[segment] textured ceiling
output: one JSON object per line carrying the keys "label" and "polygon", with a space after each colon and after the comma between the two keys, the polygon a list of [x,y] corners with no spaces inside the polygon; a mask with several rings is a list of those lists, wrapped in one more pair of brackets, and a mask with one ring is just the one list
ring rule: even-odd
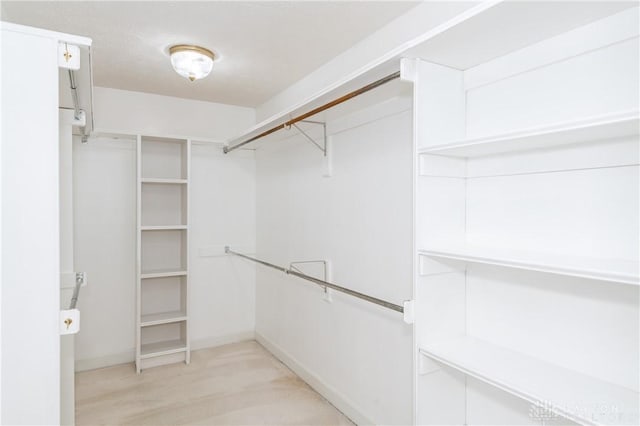
{"label": "textured ceiling", "polygon": [[[1,1],[2,20],[93,38],[94,85],[238,105],[255,107],[417,4],[413,2],[381,1],[344,2],[340,1],[242,2],[96,2],[45,2]],[[210,77],[192,83],[179,76],[172,70],[167,52],[169,46],[182,43],[201,45],[215,51],[219,58]]]}

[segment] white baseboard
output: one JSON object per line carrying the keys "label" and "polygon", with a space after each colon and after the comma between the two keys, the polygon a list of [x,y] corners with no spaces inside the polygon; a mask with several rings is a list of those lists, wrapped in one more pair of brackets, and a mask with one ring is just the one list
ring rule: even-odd
{"label": "white baseboard", "polygon": [[123,364],[135,362],[135,350],[132,349],[126,352],[88,359],[75,360],[75,371],[78,372],[102,368]]}
{"label": "white baseboard", "polygon": [[348,399],[334,388],[326,383],[319,377],[304,366],[280,347],[258,332],[255,332],[255,340],[262,345],[277,358],[326,399],[352,421],[358,425],[374,425],[375,423],[369,418]]}
{"label": "white baseboard", "polygon": [[253,329],[247,331],[221,336],[215,336],[191,341],[191,351],[196,350],[215,347],[238,342],[253,340],[255,339],[255,333]]}
{"label": "white baseboard", "polygon": [[[108,355],[106,356],[88,359],[75,360],[75,371],[78,372],[113,366],[123,364],[135,362],[135,349],[130,350],[122,353]],[[247,331],[221,336],[215,336],[191,341],[191,350],[196,350],[220,346],[233,343],[250,340],[254,340],[255,336],[254,330]]]}

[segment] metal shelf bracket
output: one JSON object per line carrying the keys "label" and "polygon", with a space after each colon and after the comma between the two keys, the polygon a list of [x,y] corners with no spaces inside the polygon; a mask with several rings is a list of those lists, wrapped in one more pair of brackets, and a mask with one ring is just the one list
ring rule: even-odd
{"label": "metal shelf bracket", "polygon": [[[329,266],[328,261],[324,260],[311,260],[307,261],[297,261],[289,263],[289,271],[295,271],[302,274],[306,274],[304,271],[294,265],[307,264],[322,264],[322,276],[320,279],[323,281],[330,281],[329,270]],[[322,298],[326,301],[330,303],[333,301],[332,294],[332,290],[326,286],[323,286],[324,293]]]}
{"label": "metal shelf bracket", "polygon": [[304,120],[299,121],[303,123],[308,123],[320,126],[322,126],[322,144],[319,143],[295,123],[292,123],[285,127],[288,131],[291,127],[295,127],[298,131],[301,134],[309,141],[320,150],[322,151],[324,156],[327,157],[327,144],[326,123],[324,122]]}

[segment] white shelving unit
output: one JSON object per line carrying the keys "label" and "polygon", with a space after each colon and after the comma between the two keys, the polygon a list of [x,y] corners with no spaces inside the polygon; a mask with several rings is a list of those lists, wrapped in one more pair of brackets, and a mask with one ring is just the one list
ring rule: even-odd
{"label": "white shelving unit", "polygon": [[186,139],[138,136],[137,141],[138,191],[137,210],[137,293],[136,368],[139,373],[142,369],[174,362],[190,362],[188,315],[189,266],[188,247],[189,228],[188,223],[190,159],[191,141]]}
{"label": "white shelving unit", "polygon": [[413,82],[415,244],[414,248],[415,424],[526,424],[539,425],[582,424],[604,425],[640,423],[640,330],[637,325],[640,312],[640,225],[640,116],[638,112],[638,53],[639,37],[637,7],[601,16],[576,26],[559,15],[571,11],[550,2],[549,8],[557,8],[555,34],[535,34],[539,30],[517,24],[502,33],[499,40],[528,35],[535,43],[504,51],[465,66],[463,57],[448,56],[446,46],[471,43],[478,55],[500,49],[486,35],[507,16],[511,23],[529,14],[543,13],[534,3],[521,2],[492,7],[411,50],[415,59],[405,59],[401,66],[403,78]]}

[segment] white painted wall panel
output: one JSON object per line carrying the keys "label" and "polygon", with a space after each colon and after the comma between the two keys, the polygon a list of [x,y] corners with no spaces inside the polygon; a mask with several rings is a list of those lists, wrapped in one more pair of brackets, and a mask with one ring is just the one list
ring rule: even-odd
{"label": "white painted wall panel", "polygon": [[639,73],[639,52],[638,37],[619,43],[524,72],[488,85],[478,87],[467,92],[467,137],[478,137],[523,129],[620,111],[637,109],[639,104],[640,84],[637,77]]}
{"label": "white painted wall panel", "polygon": [[224,140],[255,124],[255,110],[250,108],[137,92],[99,87],[94,87],[94,110],[96,130],[110,130],[135,134],[189,136]]}
{"label": "white painted wall panel", "polygon": [[92,138],[89,144],[81,144],[78,138],[74,138],[74,168],[75,264],[77,269],[87,272],[90,285],[83,289],[77,306],[82,311],[82,330],[76,337],[76,366],[84,360],[110,357],[110,361],[95,366],[132,361],[135,338],[135,206],[136,201],[135,142],[130,140],[115,141],[107,138]]}
{"label": "white painted wall panel", "polygon": [[[411,111],[405,111],[333,136],[333,177],[322,178],[321,152],[301,138],[262,147],[257,151],[258,256],[271,262],[284,265],[297,260],[326,259],[332,262],[332,282],[397,303],[411,297],[411,122]],[[411,424],[412,332],[398,314],[342,294],[334,294],[334,303],[322,301],[322,289],[306,282],[260,267],[257,271],[257,332],[279,348],[327,387],[335,390],[338,395],[332,402],[344,410],[344,403],[378,424]]]}
{"label": "white painted wall panel", "polygon": [[563,255],[634,260],[640,255],[638,237],[640,230],[638,221],[640,200],[640,175],[638,166],[621,167],[492,177],[469,179],[467,183],[467,242],[475,245],[518,249]]}
{"label": "white painted wall panel", "polygon": [[[242,151],[229,155],[224,155],[220,146],[192,144],[192,152],[190,193],[191,229],[190,235],[191,269],[190,332],[194,348],[221,343],[242,335],[252,339],[255,326],[255,265],[248,262],[239,262],[222,254],[225,245],[252,252],[255,247],[256,230],[255,207],[255,159],[253,151]],[[219,255],[210,257],[201,257],[201,248],[214,248]]]}

